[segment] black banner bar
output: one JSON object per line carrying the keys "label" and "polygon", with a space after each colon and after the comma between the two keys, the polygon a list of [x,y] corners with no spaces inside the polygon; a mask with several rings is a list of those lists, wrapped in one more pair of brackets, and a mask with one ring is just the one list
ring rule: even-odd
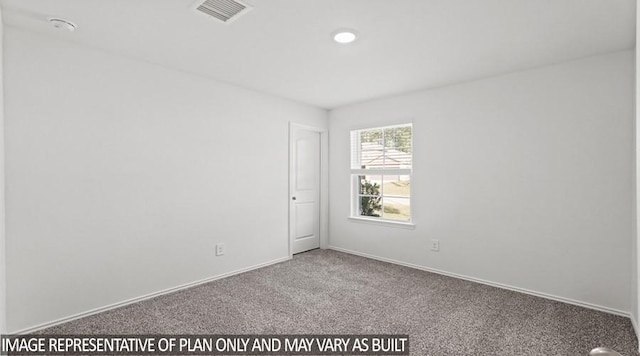
{"label": "black banner bar", "polygon": [[131,335],[2,335],[0,355],[140,355],[409,355],[409,335],[307,335],[301,334],[289,335]]}

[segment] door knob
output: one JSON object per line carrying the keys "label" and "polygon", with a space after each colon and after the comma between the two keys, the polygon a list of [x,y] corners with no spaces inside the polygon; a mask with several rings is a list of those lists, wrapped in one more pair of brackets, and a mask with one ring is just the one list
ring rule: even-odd
{"label": "door knob", "polygon": [[294,196],[293,195],[292,200],[296,200],[296,197]]}

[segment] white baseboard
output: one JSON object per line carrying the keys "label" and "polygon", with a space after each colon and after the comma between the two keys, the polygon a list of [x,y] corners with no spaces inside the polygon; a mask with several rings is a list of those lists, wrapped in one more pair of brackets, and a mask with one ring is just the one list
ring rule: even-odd
{"label": "white baseboard", "polygon": [[163,295],[175,292],[213,281],[250,271],[286,261],[291,260],[290,256],[285,257],[233,271],[199,280],[148,294],[90,310],[31,327],[12,332],[15,335],[31,333],[57,325],[88,316],[117,308]]}
{"label": "white baseboard", "polygon": [[447,276],[487,285],[499,288],[522,293],[579,306],[620,316],[631,318],[631,313],[611,308],[571,299],[517,287],[476,278],[431,268],[419,265],[404,262],[360,252],[333,246],[329,246],[328,249],[346,253],[403,266]]}

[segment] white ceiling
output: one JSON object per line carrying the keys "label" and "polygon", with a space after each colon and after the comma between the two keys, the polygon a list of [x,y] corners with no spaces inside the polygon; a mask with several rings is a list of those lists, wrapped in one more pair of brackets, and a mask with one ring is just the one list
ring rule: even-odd
{"label": "white ceiling", "polygon": [[[193,0],[0,0],[5,24],[22,28],[204,76],[328,109],[353,103],[415,90],[445,85],[607,52],[633,48],[635,44],[635,0],[245,0],[255,8],[231,24],[223,24],[194,11]],[[329,36],[334,30],[345,27],[357,29],[360,39],[351,45],[338,45]],[[47,17],[62,17],[76,23],[79,29],[72,33],[55,29],[47,23]]]}

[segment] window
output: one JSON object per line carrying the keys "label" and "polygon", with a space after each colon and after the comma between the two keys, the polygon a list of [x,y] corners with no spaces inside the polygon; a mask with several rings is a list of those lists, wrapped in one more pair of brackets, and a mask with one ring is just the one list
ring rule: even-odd
{"label": "window", "polygon": [[412,124],[401,125],[359,130],[351,131],[351,169],[352,191],[352,217],[405,222],[411,222],[411,192],[412,150]]}

